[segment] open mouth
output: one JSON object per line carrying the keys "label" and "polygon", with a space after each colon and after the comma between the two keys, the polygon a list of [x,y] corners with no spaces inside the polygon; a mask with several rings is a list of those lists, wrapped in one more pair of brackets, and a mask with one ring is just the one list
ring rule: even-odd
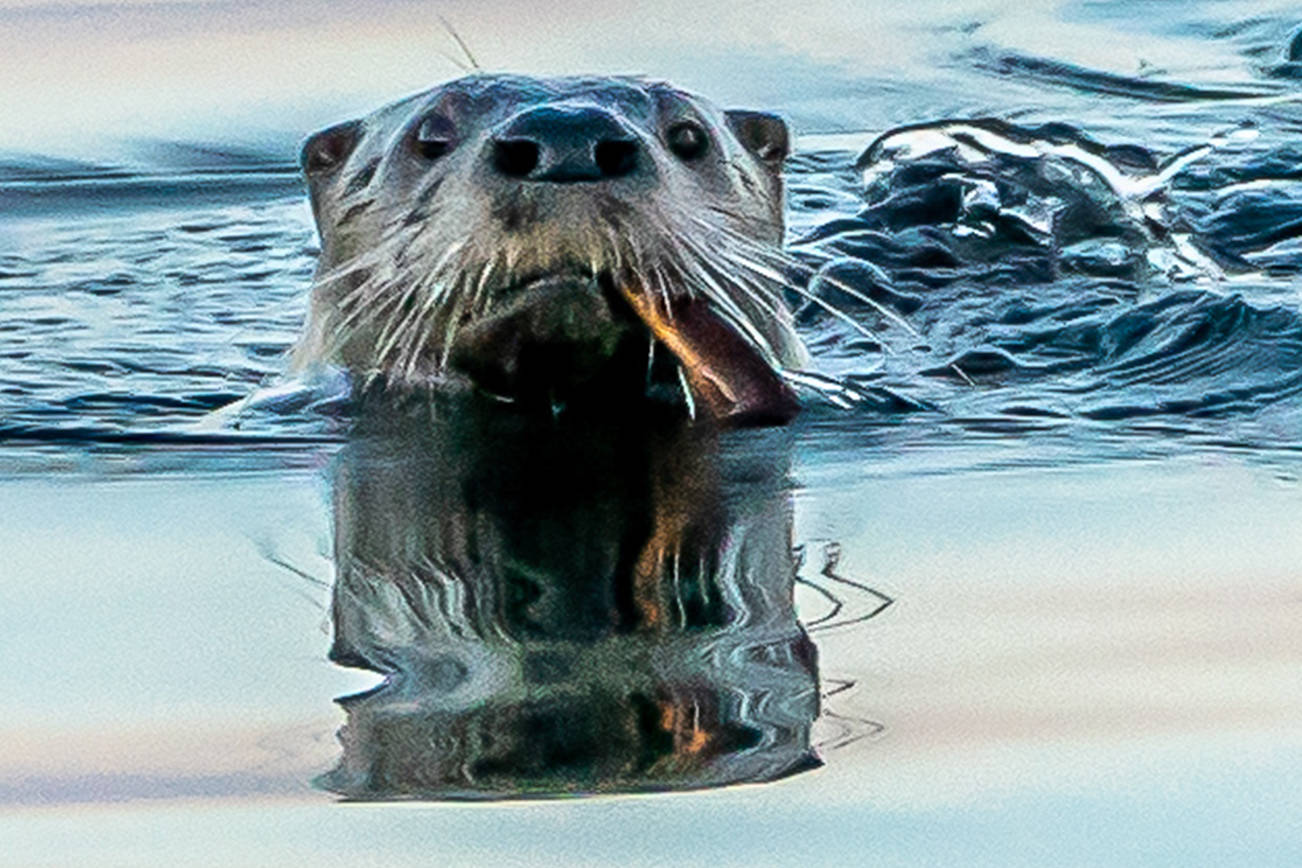
{"label": "open mouth", "polygon": [[565,271],[529,277],[513,285],[488,314],[466,325],[457,337],[450,361],[485,389],[506,396],[544,395],[554,401],[586,385],[603,385],[611,370],[635,365],[646,371],[648,334],[675,359],[691,413],[730,426],[783,424],[799,411],[794,394],[760,351],[721,316],[706,297],[665,298],[626,274]]}
{"label": "open mouth", "polygon": [[696,297],[662,298],[627,278],[615,287],[619,294],[656,339],[672,353],[681,367],[690,401],[711,418],[731,425],[783,424],[795,416],[799,408],[796,396],[760,352],[720,316],[707,299]]}

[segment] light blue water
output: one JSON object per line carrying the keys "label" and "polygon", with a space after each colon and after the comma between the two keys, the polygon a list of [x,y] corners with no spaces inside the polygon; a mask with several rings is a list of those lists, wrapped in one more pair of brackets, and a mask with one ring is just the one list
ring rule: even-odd
{"label": "light blue water", "polygon": [[[0,835],[17,864],[281,864],[293,861],[539,863],[1296,864],[1302,738],[1298,455],[1302,445],[1302,149],[1296,20],[1245,4],[1087,4],[1014,13],[947,7],[880,24],[900,39],[892,61],[817,54],[814,22],[759,51],[751,37],[675,56],[666,71],[709,94],[786,112],[801,138],[788,172],[790,278],[851,317],[856,326],[791,296],[820,373],[840,389],[807,388],[805,413],[785,432],[743,432],[681,451],[643,433],[430,425],[352,435],[343,381],[285,382],[283,356],[301,325],[317,243],[291,157],[297,134],[180,130],[204,144],[122,141],[93,159],[58,141],[0,159],[0,684],[11,700],[0,751]],[[338,805],[332,796],[449,798],[714,786],[783,779],[707,792],[506,805]],[[466,445],[485,430],[514,457],[512,462]],[[214,425],[208,413],[254,393],[247,411]],[[849,34],[872,30],[864,13],[842,10]],[[381,686],[339,709],[330,700]],[[894,317],[855,301],[867,293]]]}

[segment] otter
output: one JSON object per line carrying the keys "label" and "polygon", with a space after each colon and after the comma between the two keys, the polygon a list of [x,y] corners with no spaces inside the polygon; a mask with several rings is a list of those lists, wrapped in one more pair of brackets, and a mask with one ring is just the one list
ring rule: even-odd
{"label": "otter", "polygon": [[689,411],[731,424],[783,423],[797,412],[797,403],[781,372],[800,367],[807,357],[782,293],[780,253],[784,230],[782,168],[791,137],[781,118],[764,112],[728,110],[662,82],[633,77],[532,77],[480,73],[435,87],[309,137],[300,156],[322,248],[306,328],[294,352],[294,365],[337,364],[361,379],[394,386],[461,385],[515,403],[546,406],[670,396]]}

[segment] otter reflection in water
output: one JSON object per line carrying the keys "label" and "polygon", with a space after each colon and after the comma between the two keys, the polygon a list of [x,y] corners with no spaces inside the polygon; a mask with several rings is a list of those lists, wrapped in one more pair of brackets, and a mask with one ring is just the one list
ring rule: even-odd
{"label": "otter reflection in water", "polygon": [[441,398],[436,406],[368,413],[338,462],[334,485],[336,582],[333,594],[334,662],[381,672],[385,681],[367,693],[339,699],[348,719],[340,734],[344,756],[318,784],[351,798],[480,798],[694,788],[773,779],[818,766],[809,735],[820,704],[814,647],[794,612],[790,503],[781,448],[741,456],[698,430],[630,423],[615,427],[573,420],[549,425]]}

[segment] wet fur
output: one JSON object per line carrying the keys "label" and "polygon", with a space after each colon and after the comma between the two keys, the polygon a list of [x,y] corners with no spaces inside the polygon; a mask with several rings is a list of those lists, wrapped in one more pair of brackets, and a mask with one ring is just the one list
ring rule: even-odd
{"label": "wet fur", "polygon": [[[781,157],[756,131],[752,114],[725,113],[704,100],[663,84],[631,78],[536,79],[477,74],[390,105],[359,121],[326,130],[307,142],[303,156],[322,247],[306,330],[294,353],[295,366],[336,363],[364,376],[409,383],[439,380],[449,374],[449,358],[463,330],[501,310],[524,280],[545,274],[612,275],[668,302],[683,296],[702,298],[776,370],[799,367],[806,358],[782,293],[790,260],[783,253]],[[482,170],[482,155],[494,129],[521,108],[546,100],[596,104],[615,112],[651,158],[650,183],[607,188],[602,185],[495,186]],[[670,152],[663,140],[666,125],[689,117],[710,132],[709,160],[689,165]],[[434,113],[452,118],[458,137],[449,153],[431,162],[412,152],[412,130]]]}

